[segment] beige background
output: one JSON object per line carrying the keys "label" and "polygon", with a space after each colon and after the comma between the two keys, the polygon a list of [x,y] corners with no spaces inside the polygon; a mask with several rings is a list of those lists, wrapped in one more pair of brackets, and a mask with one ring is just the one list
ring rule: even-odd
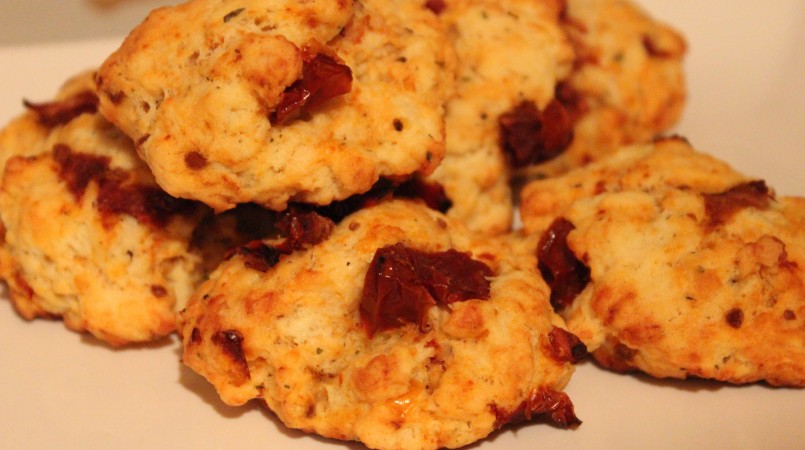
{"label": "beige background", "polygon": [[179,3],[179,1],[163,0],[0,0],[0,45],[31,44],[70,40],[82,40],[113,36],[124,35],[145,17],[150,10],[161,5]]}

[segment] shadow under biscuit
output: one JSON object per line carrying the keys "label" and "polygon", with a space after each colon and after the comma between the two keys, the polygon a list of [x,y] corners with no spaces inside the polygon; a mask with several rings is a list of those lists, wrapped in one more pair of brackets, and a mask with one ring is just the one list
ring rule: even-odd
{"label": "shadow under biscuit", "polygon": [[227,405],[221,401],[214,388],[206,379],[194,372],[181,362],[182,348],[180,343],[175,349],[173,353],[177,356],[178,382],[182,387],[196,395],[202,402],[211,407],[223,418],[232,419],[240,417],[250,411],[261,407],[257,404],[249,403],[243,406],[237,407]]}
{"label": "shadow under biscuit", "polygon": [[[703,391],[711,392],[715,392],[727,387],[738,388],[745,387],[741,385],[732,385],[717,381],[693,377],[685,379],[665,378],[655,378],[642,372],[636,371],[621,373],[614,373],[615,376],[625,377],[629,378],[633,382],[660,388],[669,388],[692,393]],[[594,361],[590,361],[583,363],[592,365],[595,369],[607,372],[613,374],[611,370],[606,368]]]}
{"label": "shadow under biscuit", "polygon": [[[113,352],[149,351],[168,347],[175,344],[172,336],[165,336],[153,341],[138,343],[133,343],[118,347],[114,347],[92,335],[87,333],[81,333],[80,338],[83,345],[98,348],[103,348]],[[60,321],[60,318],[53,318],[54,321]]]}

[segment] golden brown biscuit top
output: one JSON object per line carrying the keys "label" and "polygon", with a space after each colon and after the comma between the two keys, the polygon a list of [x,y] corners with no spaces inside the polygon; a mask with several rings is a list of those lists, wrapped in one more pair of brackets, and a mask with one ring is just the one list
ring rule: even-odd
{"label": "golden brown biscuit top", "polygon": [[680,378],[694,376],[738,383],[765,380],[774,385],[804,385],[805,306],[801,300],[805,294],[805,233],[801,226],[805,217],[802,198],[775,198],[762,181],[741,182],[721,192],[701,193],[691,189],[659,187],[648,190],[629,190],[602,194],[575,202],[561,216],[573,227],[566,235],[566,247],[590,275],[576,298],[569,299],[563,312],[571,331],[579,335],[604,365],[620,370],[639,369],[655,376]]}
{"label": "golden brown biscuit top", "polygon": [[434,14],[419,2],[366,0],[355,2],[338,0],[249,2],[197,0],[153,12],[105,62],[98,74],[101,112],[137,142],[139,152],[152,169],[160,185],[174,196],[198,199],[221,211],[238,203],[255,202],[276,210],[284,209],[289,201],[323,204],[368,190],[380,177],[405,177],[415,172],[430,173],[443,156],[443,104],[452,92],[452,54]]}
{"label": "golden brown biscuit top", "polygon": [[175,309],[184,303],[200,278],[198,255],[188,251],[192,231],[200,216],[208,211],[202,204],[171,197],[159,188],[147,167],[137,156],[132,141],[95,111],[93,74],[88,72],[69,81],[52,102],[28,102],[29,110],[1,132],[0,149],[4,159],[0,184],[0,217],[4,230],[0,255],[0,275],[8,284],[11,301],[24,318],[59,317],[73,330],[88,332],[113,346],[155,340],[175,331]]}
{"label": "golden brown biscuit top", "polygon": [[521,193],[521,214],[525,229],[532,233],[541,233],[558,216],[575,201],[607,192],[649,189],[659,187],[674,187],[690,189],[702,192],[720,192],[748,178],[717,158],[696,150],[683,138],[673,137],[659,140],[652,143],[628,146],[621,148],[599,161],[558,176],[530,182]]}
{"label": "golden brown biscuit top", "polygon": [[578,341],[560,331],[564,325],[548,304],[546,287],[536,278],[534,257],[515,256],[503,242],[493,239],[476,240],[457,223],[412,201],[394,200],[356,212],[337,225],[326,239],[289,254],[271,255],[272,242],[254,245],[225,262],[199,291],[183,314],[184,362],[214,384],[225,403],[240,404],[252,398],[261,398],[287,425],[340,439],[357,439],[378,448],[434,448],[465,445],[510,422],[546,415],[567,427],[577,423],[567,396],[560,392],[571,372]]}

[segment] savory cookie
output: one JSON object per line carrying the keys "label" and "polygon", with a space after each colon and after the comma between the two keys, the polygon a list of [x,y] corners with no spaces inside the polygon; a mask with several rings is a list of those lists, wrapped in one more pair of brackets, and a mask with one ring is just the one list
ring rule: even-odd
{"label": "savory cookie", "polygon": [[174,196],[200,200],[220,211],[249,201],[282,211],[289,201],[323,204],[369,190],[380,177],[403,178],[415,173],[429,174],[444,156],[444,104],[453,90],[453,55],[437,17],[418,0],[318,0],[314,1],[194,0],[154,11],[104,63],[97,78],[101,112],[136,142],[138,151],[151,168],[159,185]]}
{"label": "savory cookie", "polygon": [[602,193],[627,190],[644,190],[664,186],[691,189],[701,192],[710,193],[720,192],[741,182],[749,181],[749,178],[735,170],[726,163],[710,155],[697,151],[683,137],[661,138],[651,143],[631,145],[615,150],[598,161],[557,176],[530,182],[521,192],[520,212],[525,230],[529,233],[542,233],[554,219],[575,201]]}
{"label": "savory cookie", "polygon": [[497,234],[509,229],[512,221],[512,195],[509,185],[509,168],[500,144],[499,120],[502,115],[523,104],[529,104],[535,109],[543,111],[553,98],[557,80],[567,77],[572,67],[574,53],[558,21],[560,6],[551,1],[518,0],[503,2],[488,0],[448,0],[435,10],[446,26],[458,59],[455,96],[448,102],[446,109],[446,152],[444,160],[431,177],[443,185],[453,205],[447,214],[462,221],[471,229],[489,234]]}
{"label": "savory cookie", "polygon": [[564,329],[563,321],[550,309],[547,287],[538,278],[534,256],[514,256],[500,239],[473,237],[457,222],[412,200],[391,200],[357,211],[336,224],[311,212],[298,217],[301,232],[284,241],[256,241],[237,250],[196,292],[181,315],[184,363],[208,379],[226,404],[237,405],[259,398],[288,426],[332,438],[361,441],[371,448],[400,449],[433,449],[466,445],[513,421],[544,417],[566,427],[578,424],[568,397],[562,391],[573,371],[573,363],[584,355],[584,346]]}
{"label": "savory cookie", "polygon": [[182,306],[199,280],[199,257],[188,252],[188,243],[197,218],[208,209],[202,205],[170,197],[158,188],[145,165],[139,160],[129,139],[94,111],[97,99],[93,91],[92,74],[84,74],[69,83],[54,102],[29,105],[29,111],[12,122],[0,135],[0,154],[4,163],[0,188],[0,215],[4,230],[0,263],[0,276],[8,282],[11,301],[23,318],[62,317],[69,328],[88,332],[113,345],[147,341],[164,336],[175,329],[175,307]]}
{"label": "savory cookie", "polygon": [[562,312],[570,329],[585,342],[602,365],[618,370],[638,369],[653,376],[681,378],[692,376],[736,383],[764,380],[773,385],[805,386],[805,198],[775,198],[762,181],[744,182],[718,194],[706,194],[684,189],[663,189],[609,193],[576,202],[551,228],[541,243],[541,262],[547,273],[563,273],[568,267],[560,263],[556,272],[545,267],[553,266],[553,252],[570,250],[578,265],[572,270],[588,272],[589,282]]}
{"label": "savory cookie", "polygon": [[535,183],[525,199],[532,208],[523,216],[527,228],[541,237],[535,246],[541,272],[552,289],[551,302],[566,320],[570,331],[579,337],[602,365],[620,371],[637,369],[656,377],[684,378],[690,375],[738,384],[764,380],[773,385],[805,386],[805,198],[776,198],[763,182],[743,176],[713,158],[694,152],[679,138],[651,146],[631,147],[604,160],[553,179]]}
{"label": "savory cookie", "polygon": [[680,117],[686,98],[683,61],[687,46],[680,34],[665,24],[653,18],[634,3],[627,0],[568,0],[562,18],[563,27],[572,41],[576,56],[576,66],[569,78],[563,80],[556,94],[557,98],[567,109],[573,123],[573,138],[568,148],[556,158],[527,171],[534,175],[553,175],[598,159],[622,145],[646,142],[668,130]]}

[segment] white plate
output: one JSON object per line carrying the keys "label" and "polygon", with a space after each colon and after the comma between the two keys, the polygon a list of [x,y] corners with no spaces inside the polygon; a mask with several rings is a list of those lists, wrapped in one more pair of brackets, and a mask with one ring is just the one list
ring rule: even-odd
{"label": "white plate", "polygon": [[[152,347],[112,350],[88,338],[66,331],[60,322],[20,320],[8,302],[0,298],[0,448],[142,449],[147,448],[315,449],[362,448],[357,445],[325,440],[284,429],[273,416],[255,405],[235,409],[223,405],[207,382],[179,364],[179,344],[175,339]],[[763,178],[783,194],[805,195],[805,52],[805,4],[800,0],[776,0],[770,3],[725,0],[664,2],[657,0],[643,2],[651,11],[685,31],[690,47],[688,62],[690,102],[678,131],[700,148],[727,160],[740,169]],[[545,425],[531,425],[504,431],[472,448],[518,450],[538,448],[555,449],[693,448],[710,449],[805,449],[805,389],[775,389],[760,385],[738,387],[706,382],[657,381],[638,376],[618,376],[583,363],[567,389],[584,424],[576,430],[561,430]],[[0,48],[0,124],[22,111],[21,99],[47,100],[68,75],[96,65],[118,44],[120,39]]]}

